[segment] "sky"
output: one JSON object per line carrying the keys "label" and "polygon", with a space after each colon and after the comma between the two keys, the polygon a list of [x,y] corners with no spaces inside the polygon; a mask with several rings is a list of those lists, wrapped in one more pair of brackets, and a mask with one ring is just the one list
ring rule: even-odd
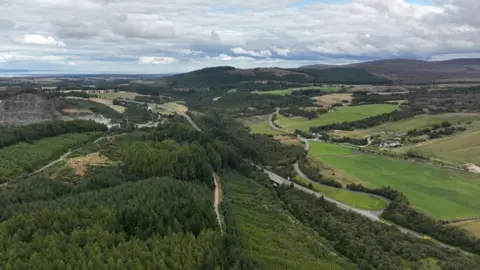
{"label": "sky", "polygon": [[443,60],[455,58],[480,57],[480,1],[475,0],[252,0],[16,0],[0,0],[0,69],[25,69],[44,72],[99,73],[179,73],[212,66],[234,66],[238,68],[265,67],[295,67],[311,64],[341,64],[389,58],[411,58],[427,60]]}

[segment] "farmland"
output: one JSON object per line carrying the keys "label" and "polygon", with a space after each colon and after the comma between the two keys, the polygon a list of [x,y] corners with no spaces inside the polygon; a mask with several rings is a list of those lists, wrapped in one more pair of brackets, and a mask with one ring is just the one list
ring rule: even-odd
{"label": "farmland", "polygon": [[471,233],[471,234],[475,236],[480,237],[480,220],[471,220],[469,221],[464,221],[452,224],[451,226],[456,226],[464,229]]}
{"label": "farmland", "polygon": [[249,127],[251,133],[265,134],[270,135],[280,135],[285,133],[281,131],[276,129],[272,128],[269,123],[270,115],[264,115],[262,116],[255,116],[243,118],[240,118],[239,121],[246,126]]}
{"label": "farmland", "polygon": [[480,194],[480,177],[475,174],[450,170],[425,164],[416,164],[401,160],[396,160],[374,155],[360,154],[346,147],[316,142],[312,144],[310,155],[319,159],[341,170],[377,187],[390,187],[404,193],[408,199],[415,207],[432,216],[441,219],[453,219],[480,216],[480,203],[477,198]]}
{"label": "farmland", "polygon": [[390,122],[371,128],[362,130],[348,131],[338,131],[334,133],[339,136],[360,137],[364,137],[374,135],[382,132],[403,133],[415,129],[420,129],[432,126],[436,124],[440,124],[444,121],[447,121],[453,124],[461,122],[462,123],[473,121],[480,120],[480,114],[454,113],[446,113],[444,114],[438,114],[434,115],[428,114],[419,115],[412,118],[395,122]]}
{"label": "farmland", "polygon": [[385,104],[373,104],[375,105],[347,106],[333,109],[329,113],[321,115],[311,120],[301,117],[295,117],[289,118],[279,115],[276,122],[281,127],[291,131],[299,130],[304,131],[309,131],[310,127],[321,126],[336,123],[357,121],[366,118],[385,113],[392,112],[399,107],[395,105]]}
{"label": "farmland", "polygon": [[142,96],[140,94],[132,92],[123,91],[119,91],[117,92],[99,93],[95,95],[102,99],[111,100],[118,99],[122,99],[135,100],[135,97],[140,96]]}
{"label": "farmland", "polygon": [[320,96],[314,98],[319,106],[321,106],[325,108],[327,108],[333,105],[334,104],[342,103],[344,101],[348,101],[349,104],[352,100],[352,94],[346,93],[334,93],[336,94],[331,94]]}
{"label": "farmland", "polygon": [[256,91],[250,92],[254,94],[265,95],[278,95],[283,96],[292,94],[292,92],[300,90],[320,90],[326,92],[336,92],[341,90],[341,88],[337,86],[331,85],[327,86],[311,86],[292,88],[283,89],[268,91]]}
{"label": "farmland", "polygon": [[242,239],[247,250],[247,255],[259,261],[267,269],[352,269],[351,265],[333,251],[326,240],[317,236],[311,229],[303,225],[282,208],[281,204],[274,200],[270,191],[253,180],[245,178],[237,174],[229,173],[224,177],[225,181],[224,186],[226,190],[225,194],[232,212],[235,221],[243,235]]}
{"label": "farmland", "polygon": [[406,151],[411,150],[418,153],[432,157],[457,163],[472,163],[480,165],[480,129],[463,132],[451,137],[447,137],[429,141],[399,149],[401,151]]}
{"label": "farmland", "polygon": [[[355,192],[350,191],[345,189],[334,188],[314,183],[312,185],[312,190],[316,191],[325,195],[326,196],[341,202],[348,205],[361,209],[366,210],[383,210],[386,206],[386,202],[378,197],[371,195]],[[311,183],[306,179],[299,176],[294,177],[294,181],[304,186],[307,186]]]}
{"label": "farmland", "polygon": [[102,114],[104,117],[114,119],[119,118],[121,117],[121,113],[104,104],[84,99],[76,98],[67,98],[67,101],[77,108],[86,109],[98,114]]}

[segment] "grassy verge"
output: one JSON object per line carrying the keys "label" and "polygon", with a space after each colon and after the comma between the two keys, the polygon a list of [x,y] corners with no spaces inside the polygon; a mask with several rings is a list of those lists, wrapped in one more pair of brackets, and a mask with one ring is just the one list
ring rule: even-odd
{"label": "grassy verge", "polygon": [[369,210],[376,211],[383,210],[386,206],[386,202],[379,198],[371,195],[354,192],[347,190],[338,189],[321,185],[316,183],[312,183],[306,179],[299,176],[295,176],[294,181],[299,184],[309,188],[315,191],[323,194],[328,197],[353,207],[358,208],[364,210]]}

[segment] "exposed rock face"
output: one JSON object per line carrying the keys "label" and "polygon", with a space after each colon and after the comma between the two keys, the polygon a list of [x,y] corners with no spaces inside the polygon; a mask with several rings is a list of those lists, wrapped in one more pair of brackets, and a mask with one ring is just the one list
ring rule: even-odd
{"label": "exposed rock face", "polygon": [[64,104],[64,102],[57,98],[52,99],[44,96],[35,94],[24,93],[19,95],[11,97],[0,102],[0,125],[13,125],[17,126],[35,123],[50,120],[57,120],[64,119],[60,111]]}

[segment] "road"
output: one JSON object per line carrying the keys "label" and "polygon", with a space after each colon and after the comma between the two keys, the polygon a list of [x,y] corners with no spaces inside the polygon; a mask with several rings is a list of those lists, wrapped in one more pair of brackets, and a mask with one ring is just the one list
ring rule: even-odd
{"label": "road", "polygon": [[52,166],[61,161],[65,160],[72,152],[73,151],[68,151],[68,152],[64,154],[59,158],[58,159],[51,162],[39,169],[30,174],[30,176],[31,176],[43,171],[48,168]]}
{"label": "road", "polygon": [[[329,188],[335,188],[330,186],[329,186],[316,182],[312,180],[305,174],[301,171],[298,162],[294,164],[294,168],[297,174],[304,178],[313,184],[316,184],[328,187]],[[347,210],[355,209],[358,211],[364,212],[368,212],[375,216],[380,217],[384,210],[377,211],[365,210],[360,209],[350,206],[348,207],[352,208]],[[372,194],[361,192],[352,191],[350,192],[360,193],[371,196],[374,196],[385,201],[385,202],[390,203],[390,201],[380,196]],[[336,199],[329,198],[331,201],[337,204],[342,204],[341,202],[334,200]],[[326,198],[327,198],[327,195],[322,195]]]}
{"label": "road", "polygon": [[214,172],[213,175],[215,187],[214,196],[214,210],[216,214],[217,220],[222,234],[224,233],[223,228],[222,222],[221,220],[221,216],[219,208],[220,202],[220,192],[221,190],[219,178]]}

